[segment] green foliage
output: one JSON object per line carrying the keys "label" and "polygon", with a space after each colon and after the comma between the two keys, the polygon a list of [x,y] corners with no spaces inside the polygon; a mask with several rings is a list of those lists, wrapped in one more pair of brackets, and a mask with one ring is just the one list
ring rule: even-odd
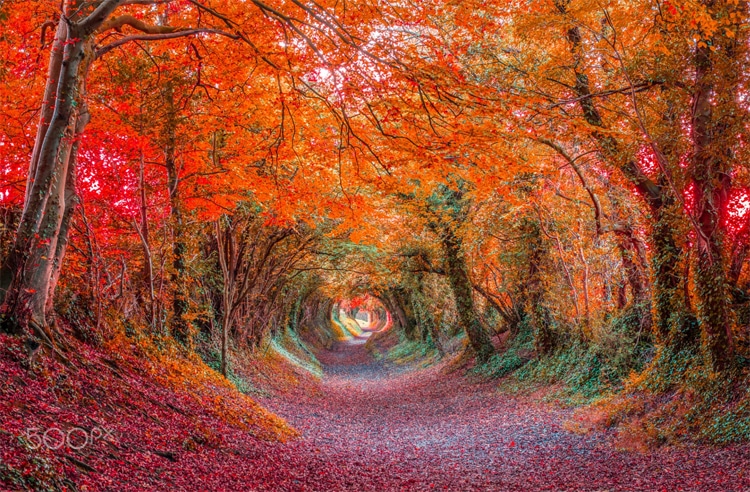
{"label": "green foliage", "polygon": [[417,363],[422,366],[427,366],[436,362],[441,358],[433,343],[419,339],[410,339],[400,330],[391,330],[374,334],[367,343],[367,347],[376,361],[386,361],[398,365],[412,364]]}
{"label": "green foliage", "polygon": [[388,352],[386,359],[396,364],[401,365],[420,361],[426,365],[436,360],[439,356],[433,344],[427,343],[421,340],[410,340],[402,337],[401,342]]}
{"label": "green foliage", "polygon": [[691,370],[703,371],[699,354],[694,348],[689,348],[678,351],[673,350],[667,347],[660,347],[657,352],[651,364],[647,367],[636,381],[635,388],[655,393],[663,393],[674,390],[677,386],[685,382]]}
{"label": "green foliage", "polygon": [[717,444],[727,444],[747,441],[750,437],[750,382],[746,373],[718,373],[706,370],[703,355],[698,347],[694,347],[675,352],[662,348],[652,362],[644,371],[633,378],[621,397],[634,399],[643,402],[635,410],[614,412],[616,421],[626,421],[630,418],[642,416],[647,433],[657,443],[691,441],[702,441]]}
{"label": "green foliage", "polygon": [[583,345],[577,344],[571,347],[562,349],[549,356],[538,359],[518,370],[514,375],[517,381],[529,384],[564,384],[558,395],[571,403],[575,403],[593,400],[601,396],[609,387],[602,377],[604,363],[595,351],[589,350]]}
{"label": "green foliage", "polygon": [[246,395],[267,395],[267,393],[255,387],[248,381],[240,376],[236,374],[230,368],[228,371],[227,378],[235,387],[238,391]]}
{"label": "green foliage", "polygon": [[504,383],[509,389],[521,391],[541,385],[562,385],[554,395],[570,404],[578,404],[591,402],[623,388],[624,382],[630,374],[641,370],[650,358],[653,348],[643,334],[633,329],[639,320],[637,310],[629,310],[611,320],[608,326],[599,331],[595,340],[588,342],[572,341],[567,344],[562,344],[551,354],[534,358],[534,338],[528,319],[522,322],[520,332],[503,353],[495,355],[488,363],[474,368],[473,372],[489,378],[500,378],[510,374],[512,378]]}
{"label": "green foliage", "polygon": [[508,348],[504,352],[493,355],[485,364],[479,365],[472,369],[472,373],[488,378],[500,378],[509,374],[519,369],[529,362],[528,356],[533,352],[533,337],[527,321],[523,320],[521,328],[518,336],[514,338]]}
{"label": "green foliage", "polygon": [[293,365],[319,378],[323,376],[322,365],[305,343],[301,341],[295,330],[285,330],[283,334],[274,337],[268,342],[273,350]]}
{"label": "green foliage", "polygon": [[[267,393],[257,388],[244,378],[233,371],[231,364],[228,367],[227,378],[235,387],[239,392],[248,395],[258,395],[267,396]],[[214,348],[210,349],[198,351],[201,358],[206,365],[219,374],[221,370],[221,355],[219,350]],[[205,335],[199,344],[198,342],[198,347],[205,346]]]}
{"label": "green foliage", "polygon": [[703,430],[700,434],[700,436],[712,442],[720,444],[729,444],[735,442],[745,442],[750,440],[750,390],[746,390],[745,394],[740,403],[728,410],[719,409],[719,411],[711,412],[711,416]]}

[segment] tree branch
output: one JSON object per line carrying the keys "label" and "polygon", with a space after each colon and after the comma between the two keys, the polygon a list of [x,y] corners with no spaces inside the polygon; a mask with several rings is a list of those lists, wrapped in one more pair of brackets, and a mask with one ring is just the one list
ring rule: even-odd
{"label": "tree branch", "polygon": [[200,34],[216,34],[228,37],[232,39],[240,39],[236,35],[215,29],[189,29],[161,34],[148,34],[127,36],[102,47],[96,50],[96,58],[100,58],[107,53],[118,47],[133,41],[154,41],[172,39]]}
{"label": "tree branch", "polygon": [[121,4],[122,0],[104,0],[99,5],[89,16],[79,22],[77,26],[84,38],[94,33],[105,21]]}
{"label": "tree branch", "polygon": [[103,22],[98,31],[103,32],[112,29],[122,33],[122,27],[128,25],[139,31],[148,34],[160,34],[171,33],[183,30],[186,30],[186,28],[170,26],[159,26],[147,24],[131,15],[128,14],[124,15],[118,16]]}
{"label": "tree branch", "polygon": [[578,166],[575,158],[573,158],[568,154],[564,148],[555,142],[541,137],[538,141],[543,144],[553,149],[567,161],[578,177],[584,188],[589,195],[594,205],[594,211],[597,235],[602,234],[602,227],[601,218],[603,214],[601,204],[597,196],[589,185],[582,171]]}

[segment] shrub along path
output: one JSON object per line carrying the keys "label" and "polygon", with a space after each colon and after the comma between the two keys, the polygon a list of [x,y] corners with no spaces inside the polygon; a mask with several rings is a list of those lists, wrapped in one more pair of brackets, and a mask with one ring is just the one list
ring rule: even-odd
{"label": "shrub along path", "polygon": [[453,490],[457,491],[484,490],[750,490],[750,447],[717,448],[662,449],[646,454],[615,450],[612,433],[576,434],[563,429],[563,422],[570,417],[570,411],[544,405],[525,397],[510,397],[497,392],[496,385],[468,383],[461,375],[445,374],[440,366],[396,373],[375,362],[362,344],[343,342],[319,357],[327,369],[321,392],[314,396],[264,400],[263,404],[285,418],[302,433],[302,438],[291,443],[270,445],[252,475],[253,486],[271,490]]}

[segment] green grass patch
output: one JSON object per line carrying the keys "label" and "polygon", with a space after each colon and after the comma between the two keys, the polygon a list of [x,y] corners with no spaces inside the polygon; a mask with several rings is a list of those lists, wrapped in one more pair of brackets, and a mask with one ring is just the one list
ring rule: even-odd
{"label": "green grass patch", "polygon": [[438,361],[440,357],[438,352],[431,341],[424,342],[420,339],[416,340],[411,340],[406,337],[403,332],[392,330],[376,333],[369,339],[366,346],[375,360],[379,361],[384,360],[396,365],[402,365],[418,363],[422,368],[428,366]]}

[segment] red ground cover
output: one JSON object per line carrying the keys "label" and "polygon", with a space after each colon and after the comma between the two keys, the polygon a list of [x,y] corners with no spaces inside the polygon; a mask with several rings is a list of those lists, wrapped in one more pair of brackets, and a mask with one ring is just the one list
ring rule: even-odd
{"label": "red ground cover", "polygon": [[[562,427],[571,412],[498,393],[494,384],[470,382],[457,373],[446,374],[442,365],[426,369],[394,369],[375,362],[363,344],[339,344],[334,351],[319,354],[328,374],[315,391],[274,392],[260,402],[290,422],[302,435],[287,442],[274,442],[273,437],[290,435],[282,423],[207,375],[202,379],[191,373],[184,381],[193,381],[193,388],[168,383],[181,378],[133,370],[135,360],[109,360],[99,351],[81,345],[74,370],[49,360],[30,372],[18,365],[24,349],[17,340],[2,337],[0,355],[0,453],[4,488],[90,490],[232,491],[249,490],[287,491],[538,490],[750,490],[750,448],[741,446],[722,449],[662,449],[646,454],[614,450],[612,433],[573,434]],[[114,435],[78,451],[68,449],[31,451],[21,438],[29,427],[47,428],[51,426],[91,428],[105,425]]]}

